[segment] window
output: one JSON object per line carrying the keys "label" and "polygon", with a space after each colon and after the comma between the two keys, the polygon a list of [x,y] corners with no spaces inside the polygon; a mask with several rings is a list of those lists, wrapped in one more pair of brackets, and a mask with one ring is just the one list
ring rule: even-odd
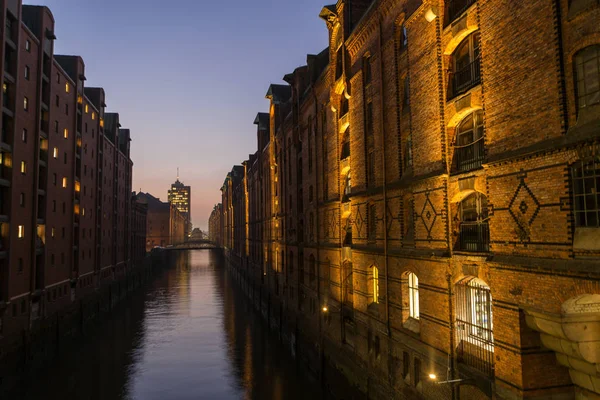
{"label": "window", "polygon": [[484,252],[489,251],[489,233],[488,218],[487,199],[482,193],[475,192],[465,198],[459,205],[460,224],[459,227],[459,250],[467,251]]}
{"label": "window", "polygon": [[476,0],[449,0],[448,5],[448,14],[449,18],[448,22],[452,22],[465,12],[470,6],[476,2]]}
{"label": "window", "polygon": [[368,212],[368,240],[370,241],[374,241],[376,240],[377,230],[377,209],[375,204],[371,204],[369,207]]}
{"label": "window", "polygon": [[69,128],[64,128],[63,135],[65,139],[68,139],[69,134],[68,129]]}
{"label": "window", "polygon": [[29,102],[27,97],[25,95],[23,105],[24,107],[24,111],[28,111],[29,109]]}
{"label": "window", "polygon": [[87,114],[89,111],[89,106],[87,103],[85,106],[85,113]]}
{"label": "window", "polygon": [[20,239],[24,238],[25,234],[24,225],[18,225],[18,238]]}
{"label": "window", "polygon": [[60,99],[59,95],[56,95],[55,99],[55,103],[56,107],[59,107],[60,105]]}
{"label": "window", "polygon": [[69,115],[69,104],[65,104],[65,114],[68,115]]}
{"label": "window", "polygon": [[577,53],[575,57],[576,94],[577,106],[579,110],[596,104],[600,104],[600,45],[594,45],[585,48]]}
{"label": "window", "polygon": [[68,82],[66,83],[65,84],[65,91],[66,93],[70,93],[70,86]]}
{"label": "window", "polygon": [[476,168],[481,167],[484,156],[483,125],[483,112],[478,110],[465,117],[458,127],[456,136],[455,153],[456,167],[458,171],[467,171]]}
{"label": "window", "polygon": [[58,133],[59,129],[59,124],[57,120],[56,120],[54,124],[54,132],[57,133]]}
{"label": "window", "polygon": [[57,73],[56,76],[56,82],[59,83],[60,83],[60,73]]}
{"label": "window", "polygon": [[25,144],[27,141],[27,133],[28,133],[27,129],[24,128],[22,131],[22,140]]}
{"label": "window", "polygon": [[407,277],[408,277],[408,283],[409,305],[409,318],[420,319],[419,297],[418,278],[415,273],[409,273]]}
{"label": "window", "polygon": [[30,70],[29,66],[25,66],[24,73],[24,77],[26,80],[30,80]]}
{"label": "window", "polygon": [[21,273],[24,271],[24,265],[23,258],[19,258],[18,261],[18,272]]}
{"label": "window", "polygon": [[55,212],[56,212],[56,200],[53,200],[52,205],[52,211]]}
{"label": "window", "polygon": [[574,198],[573,200],[574,206],[575,225],[578,227],[600,227],[600,159],[586,163],[580,162],[571,168]]}
{"label": "window", "polygon": [[25,161],[21,161],[21,166],[20,170],[22,174],[26,174],[26,170],[27,170],[26,166],[26,162]]}
{"label": "window", "polygon": [[451,97],[454,97],[467,91],[480,83],[481,74],[480,73],[480,32],[474,32],[464,40],[453,53],[453,63],[452,90]]}
{"label": "window", "polygon": [[53,185],[56,185],[57,183],[57,174],[55,173],[53,173]]}
{"label": "window", "polygon": [[67,177],[63,177],[62,182],[62,187],[65,188],[67,187]]}
{"label": "window", "polygon": [[64,160],[64,163],[66,166],[67,162],[67,152],[64,152],[64,158],[63,156]]}
{"label": "window", "polygon": [[59,151],[57,147],[54,147],[53,150],[53,158],[56,158],[54,159],[58,158],[58,155]]}
{"label": "window", "polygon": [[364,82],[365,86],[370,84],[372,80],[371,58],[371,57],[366,55],[363,59],[363,68]]}
{"label": "window", "polygon": [[373,112],[373,104],[370,100],[367,104],[365,118],[365,128],[367,136],[367,141],[369,141],[369,138],[373,136],[374,134]]}
{"label": "window", "polygon": [[25,50],[28,52],[32,51],[31,50],[31,44],[30,40],[26,39],[25,44]]}
{"label": "window", "polygon": [[379,303],[379,271],[377,267],[376,266],[372,266],[372,283],[373,299],[373,303]]}
{"label": "window", "polygon": [[95,112],[92,112],[92,116],[91,114],[92,120],[95,120]]}
{"label": "window", "polygon": [[51,237],[54,238],[55,236],[55,229],[53,226],[51,229]]}
{"label": "window", "polygon": [[491,375],[493,371],[493,354],[494,350],[493,333],[492,301],[490,288],[485,282],[477,278],[469,277],[457,283],[455,292],[456,306],[456,318],[458,341],[458,360],[468,365]]}
{"label": "window", "polygon": [[25,195],[22,191],[19,196],[19,203],[21,207],[25,207]]}

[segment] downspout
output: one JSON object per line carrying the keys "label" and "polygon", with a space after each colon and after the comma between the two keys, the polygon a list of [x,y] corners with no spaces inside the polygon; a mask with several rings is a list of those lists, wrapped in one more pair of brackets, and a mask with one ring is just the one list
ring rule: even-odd
{"label": "downspout", "polygon": [[[383,190],[384,210],[383,214],[384,230],[384,254],[385,276],[386,298],[386,324],[388,337],[391,337],[391,329],[389,317],[389,278],[388,247],[387,211],[387,196],[386,173],[386,156],[385,146],[382,146],[382,152]],[[381,99],[380,116],[380,122],[382,137],[385,128],[384,124],[385,118],[384,112],[385,108],[385,91],[383,75],[384,68],[383,59],[383,34],[382,21],[380,16],[379,25],[379,47],[380,81]]]}

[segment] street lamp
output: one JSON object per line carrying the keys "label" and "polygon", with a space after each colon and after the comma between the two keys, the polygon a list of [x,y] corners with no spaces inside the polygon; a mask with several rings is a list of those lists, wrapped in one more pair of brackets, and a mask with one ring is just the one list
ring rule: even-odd
{"label": "street lamp", "polygon": [[433,383],[440,385],[443,384],[451,384],[456,383],[469,381],[471,379],[457,379],[441,381],[437,381],[438,378],[436,374],[434,373],[430,373],[429,375],[429,379],[436,382]]}

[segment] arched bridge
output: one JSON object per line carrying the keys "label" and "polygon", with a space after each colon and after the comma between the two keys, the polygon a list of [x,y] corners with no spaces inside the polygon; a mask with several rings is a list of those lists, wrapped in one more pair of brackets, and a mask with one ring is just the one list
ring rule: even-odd
{"label": "arched bridge", "polygon": [[215,243],[209,240],[201,239],[196,239],[198,240],[193,240],[182,243],[178,245],[166,248],[166,250],[181,250],[202,249],[216,249],[219,247]]}

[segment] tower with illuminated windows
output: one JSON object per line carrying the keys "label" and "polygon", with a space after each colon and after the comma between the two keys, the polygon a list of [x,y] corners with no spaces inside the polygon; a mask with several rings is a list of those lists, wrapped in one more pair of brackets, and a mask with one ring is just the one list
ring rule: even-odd
{"label": "tower with illuminated windows", "polygon": [[179,212],[183,214],[186,220],[186,224],[185,231],[187,235],[191,235],[192,228],[191,217],[191,186],[186,186],[180,181],[178,176],[176,181],[171,186],[171,188],[168,192],[168,198],[169,202],[173,204],[177,208]]}

